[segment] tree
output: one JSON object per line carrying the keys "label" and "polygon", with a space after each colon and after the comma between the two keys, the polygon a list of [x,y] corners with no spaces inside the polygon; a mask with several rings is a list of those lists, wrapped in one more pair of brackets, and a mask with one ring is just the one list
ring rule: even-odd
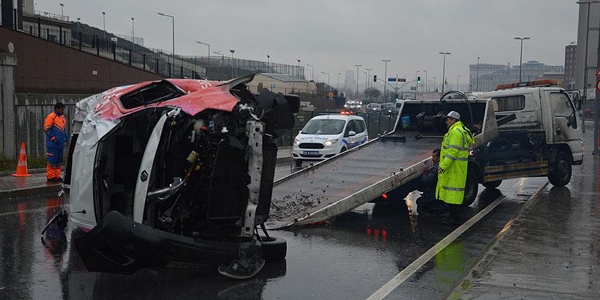
{"label": "tree", "polygon": [[376,88],[369,88],[365,90],[364,93],[366,95],[367,99],[378,99],[381,95],[381,91],[380,91]]}

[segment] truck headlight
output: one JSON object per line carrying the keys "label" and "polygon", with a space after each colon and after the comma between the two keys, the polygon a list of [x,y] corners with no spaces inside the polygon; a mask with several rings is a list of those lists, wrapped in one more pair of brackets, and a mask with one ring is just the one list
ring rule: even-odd
{"label": "truck headlight", "polygon": [[330,139],[332,140],[328,140],[324,142],[325,147],[326,146],[330,146],[337,142],[339,140],[337,139]]}

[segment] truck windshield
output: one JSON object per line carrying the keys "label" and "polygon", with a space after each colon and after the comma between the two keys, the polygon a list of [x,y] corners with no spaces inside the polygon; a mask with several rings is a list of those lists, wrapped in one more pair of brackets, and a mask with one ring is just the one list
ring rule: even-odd
{"label": "truck windshield", "polygon": [[325,135],[338,134],[342,132],[344,128],[345,120],[333,119],[313,119],[308,122],[302,131],[302,133],[307,134],[321,134]]}

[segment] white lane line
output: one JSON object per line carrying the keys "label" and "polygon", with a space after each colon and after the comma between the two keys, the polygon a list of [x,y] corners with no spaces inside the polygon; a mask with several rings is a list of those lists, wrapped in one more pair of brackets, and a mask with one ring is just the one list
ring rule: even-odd
{"label": "white lane line", "polygon": [[466,222],[460,226],[447,236],[431,248],[417,259],[371,295],[367,300],[383,299],[408,278],[430,260],[434,258],[436,254],[442,250],[476,223],[484,217],[507,198],[503,196],[500,197]]}

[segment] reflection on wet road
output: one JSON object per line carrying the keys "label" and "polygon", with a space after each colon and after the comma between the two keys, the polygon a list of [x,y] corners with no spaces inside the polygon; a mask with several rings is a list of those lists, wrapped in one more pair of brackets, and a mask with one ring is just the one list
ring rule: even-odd
{"label": "reflection on wet road", "polygon": [[[404,201],[392,201],[386,204],[368,204],[336,219],[309,227],[285,231],[273,231],[272,235],[286,239],[288,243],[288,252],[286,261],[268,264],[254,279],[237,281],[220,276],[215,270],[179,269],[145,269],[132,275],[120,275],[88,272],[70,243],[72,228],[68,226],[64,236],[55,228],[49,229],[43,237],[40,233],[50,218],[61,209],[60,199],[53,197],[5,200],[0,205],[0,299],[165,299],[169,298],[238,299],[365,299],[456,228],[441,225],[440,219],[420,217],[416,214],[415,195],[411,195]],[[414,298],[425,299],[438,298],[445,293],[482,252],[502,229],[520,210],[528,197],[546,183],[545,179],[506,180],[498,189],[483,190],[474,204],[464,210],[464,216],[471,217],[502,195],[508,197],[503,203],[423,266],[390,294],[390,298]]]}

